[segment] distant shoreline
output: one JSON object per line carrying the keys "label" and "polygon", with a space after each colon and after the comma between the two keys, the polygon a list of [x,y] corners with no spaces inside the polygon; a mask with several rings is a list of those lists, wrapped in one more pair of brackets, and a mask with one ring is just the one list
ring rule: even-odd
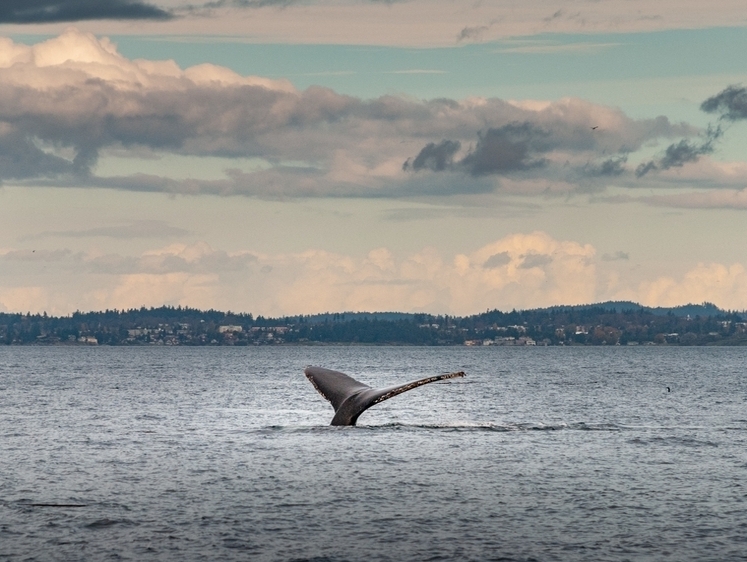
{"label": "distant shoreline", "polygon": [[0,313],[0,345],[67,346],[267,346],[468,346],[472,347],[599,346],[747,346],[747,314],[721,310],[709,303],[664,309],[647,308],[634,303],[611,303],[505,312],[495,310],[464,317],[418,313],[381,312],[368,313],[352,312],[269,318],[248,314],[165,306],[157,308],[81,313],[63,317],[42,315]]}

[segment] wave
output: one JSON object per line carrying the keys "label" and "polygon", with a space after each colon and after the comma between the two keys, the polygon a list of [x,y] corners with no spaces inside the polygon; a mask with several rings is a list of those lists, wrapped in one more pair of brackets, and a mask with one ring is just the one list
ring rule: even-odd
{"label": "wave", "polygon": [[85,528],[92,529],[98,529],[110,527],[117,525],[121,525],[130,526],[138,525],[138,523],[129,519],[117,519],[101,518],[103,519],[98,519],[86,525],[85,524]]}
{"label": "wave", "polygon": [[719,447],[720,443],[713,441],[681,436],[655,436],[651,437],[635,437],[627,442],[637,445],[656,445],[699,448],[704,447]]}
{"label": "wave", "polygon": [[370,425],[362,424],[354,426],[289,426],[277,425],[269,426],[256,430],[263,433],[272,432],[291,432],[295,433],[327,431],[416,431],[420,430],[448,432],[452,431],[475,432],[515,432],[538,431],[561,431],[565,430],[578,431],[619,431],[625,427],[616,424],[583,422],[550,424],[538,423],[512,423],[502,424],[490,422],[469,422],[454,421],[450,422],[424,424],[397,422],[378,425]]}
{"label": "wave", "polygon": [[[438,423],[418,423],[394,422],[377,425],[361,424],[353,426],[307,425],[273,425],[249,430],[250,432],[269,433],[281,432],[296,433],[340,431],[373,431],[377,432],[396,431],[486,432],[533,432],[556,431],[586,431],[615,432],[624,431],[632,433],[639,432],[647,432],[716,429],[723,431],[747,431],[747,427],[730,425],[716,428],[710,428],[690,426],[671,426],[635,425],[604,422],[558,422],[554,423],[532,422],[499,423],[491,422],[457,421],[447,421]],[[660,439],[664,437],[655,437]]]}

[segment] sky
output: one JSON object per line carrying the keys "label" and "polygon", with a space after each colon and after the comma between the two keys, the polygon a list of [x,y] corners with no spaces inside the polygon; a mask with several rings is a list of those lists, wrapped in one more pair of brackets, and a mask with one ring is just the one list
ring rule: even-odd
{"label": "sky", "polygon": [[59,316],[78,311],[176,305],[276,316],[351,311],[399,311],[457,315],[622,299],[657,307],[709,301],[727,310],[747,310],[747,15],[741,1],[545,0],[216,0],[208,2],[173,0],[5,0],[0,7],[0,312],[45,312]]}

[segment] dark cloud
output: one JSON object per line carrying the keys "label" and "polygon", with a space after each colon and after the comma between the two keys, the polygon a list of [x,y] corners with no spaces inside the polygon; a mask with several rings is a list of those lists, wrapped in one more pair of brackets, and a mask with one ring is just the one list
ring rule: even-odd
{"label": "dark cloud", "polygon": [[63,174],[69,174],[73,172],[73,166],[72,162],[44,151],[37,146],[29,136],[20,131],[11,130],[4,134],[0,133],[0,178],[12,179],[43,178],[53,177]]}
{"label": "dark cloud", "polygon": [[65,22],[108,19],[123,20],[166,20],[174,17],[170,13],[152,5],[134,0],[3,0],[0,4],[0,23],[12,23],[19,24]]}
{"label": "dark cloud", "polygon": [[460,163],[469,173],[475,176],[525,170],[541,166],[545,163],[544,159],[535,157],[534,153],[545,148],[547,133],[529,123],[509,124],[499,128],[492,128],[480,134],[474,151],[467,155]]}
{"label": "dark cloud", "polygon": [[700,155],[710,153],[714,150],[710,143],[699,145],[693,143],[686,140],[683,140],[678,143],[670,145],[666,150],[664,155],[659,164],[660,169],[667,169],[673,167],[679,167],[688,162],[693,162],[697,160]]}
{"label": "dark cloud", "polygon": [[506,252],[503,252],[491,255],[483,264],[483,268],[489,269],[501,267],[507,264],[511,261],[510,255]]}
{"label": "dark cloud", "polygon": [[458,141],[443,140],[438,144],[428,143],[413,160],[408,159],[403,166],[404,171],[410,169],[415,172],[426,169],[434,171],[455,170],[462,170],[474,176],[479,176],[520,171],[540,167],[545,163],[544,159],[537,157],[536,153],[548,150],[553,143],[548,141],[548,133],[530,123],[513,123],[497,128],[490,128],[486,131],[478,133],[477,145],[461,161],[454,163],[453,158],[461,145]]}
{"label": "dark cloud", "polygon": [[483,25],[482,26],[466,27],[461,30],[457,37],[457,42],[467,41],[472,40],[478,40],[489,30],[489,26]]}
{"label": "dark cloud", "polygon": [[[414,159],[410,158],[403,164],[403,169],[416,172],[421,170],[463,172],[476,177],[495,175],[507,175],[546,169],[545,173],[569,181],[582,181],[587,183],[594,177],[615,177],[625,173],[629,152],[641,146],[638,140],[618,138],[613,141],[606,135],[595,135],[590,127],[551,119],[544,119],[538,114],[533,121],[514,122],[498,127],[493,127],[478,133],[476,145],[459,161],[454,159],[459,147],[452,141],[427,144]],[[603,154],[611,151],[618,153],[595,163],[567,162],[561,165],[555,158],[553,171],[550,171],[554,152],[564,152],[570,154]],[[647,123],[647,130],[639,133],[648,136],[670,136],[673,126],[664,118],[657,118]],[[671,156],[668,165],[673,165],[675,155]],[[715,140],[715,134],[709,141]],[[703,152],[708,148],[701,147]]]}
{"label": "dark cloud", "polygon": [[747,118],[747,90],[743,87],[735,85],[731,85],[716,95],[709,98],[701,104],[701,110],[707,113],[719,113],[721,119],[733,121],[739,120]]}
{"label": "dark cloud", "polygon": [[601,256],[601,261],[625,261],[629,260],[629,254],[622,251],[618,251],[613,254],[606,253]]}
{"label": "dark cloud", "polygon": [[597,167],[593,169],[594,175],[614,177],[623,174],[626,170],[627,155],[623,155],[618,157],[608,159],[604,161]]}
{"label": "dark cloud", "polygon": [[637,178],[642,177],[651,171],[659,169],[654,161],[650,161],[648,162],[639,164],[636,169],[635,174]]}
{"label": "dark cloud", "polygon": [[454,156],[461,147],[461,143],[457,141],[443,140],[439,144],[431,143],[427,144],[413,160],[409,159],[403,164],[403,170],[411,169],[417,171],[424,169],[429,169],[435,171],[442,171],[452,166]]}
{"label": "dark cloud", "polygon": [[[724,131],[720,126],[709,125],[701,141],[697,142],[685,139],[669,145],[661,158],[642,163],[636,168],[635,175],[639,178],[654,170],[664,170],[674,167],[680,167],[689,162],[696,162],[700,156],[713,153],[716,141],[723,135]],[[701,104],[700,109],[705,112],[719,115],[719,120],[732,121],[747,119],[747,89],[737,85],[730,85],[719,93],[707,99]]]}
{"label": "dark cloud", "polygon": [[640,164],[636,169],[635,175],[639,178],[654,170],[665,170],[675,167],[680,167],[689,162],[696,162],[702,155],[711,154],[714,150],[714,144],[722,135],[722,129],[709,127],[705,136],[705,140],[699,143],[684,139],[667,147],[663,156],[657,160],[652,160],[648,162]]}
{"label": "dark cloud", "polygon": [[559,18],[563,17],[564,13],[564,9],[559,9],[556,11],[550,16],[543,18],[543,21],[548,22],[559,19]]}
{"label": "dark cloud", "polygon": [[552,256],[543,254],[528,254],[523,257],[523,261],[519,267],[519,268],[524,269],[529,269],[537,267],[542,267],[551,263],[553,260]]}

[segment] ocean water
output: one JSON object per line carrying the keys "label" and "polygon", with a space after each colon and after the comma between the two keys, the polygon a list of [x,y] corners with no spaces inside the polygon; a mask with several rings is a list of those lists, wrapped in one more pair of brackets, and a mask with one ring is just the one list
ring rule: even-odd
{"label": "ocean water", "polygon": [[[0,351],[0,560],[266,561],[450,560],[557,561],[747,561],[747,348],[445,348],[363,347],[158,348],[2,347]],[[302,375],[308,363],[341,370],[373,386],[385,386],[443,372],[465,370],[468,377],[424,386],[373,407],[361,416],[358,427],[329,427],[333,410]]]}

